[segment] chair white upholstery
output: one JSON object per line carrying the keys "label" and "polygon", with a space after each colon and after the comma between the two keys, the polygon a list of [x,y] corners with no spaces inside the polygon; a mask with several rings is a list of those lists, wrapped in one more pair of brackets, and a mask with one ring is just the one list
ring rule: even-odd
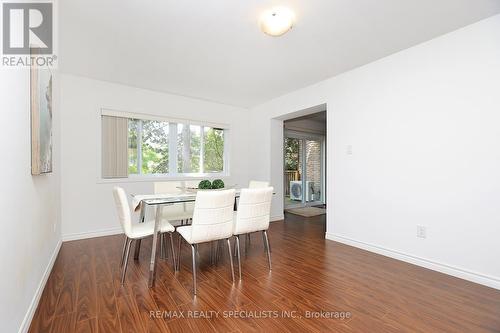
{"label": "chair white upholstery", "polygon": [[[123,188],[115,187],[113,191],[114,198],[120,223],[124,231],[125,235],[129,238],[133,239],[137,239],[147,237],[153,235],[154,229],[154,220],[149,221],[142,223],[132,223],[130,207],[127,198],[127,196]],[[166,220],[161,220],[161,228],[160,232],[174,232],[175,228]]]}
{"label": "chair white upholstery", "polygon": [[[198,188],[198,187],[200,180],[194,180],[192,181],[184,181],[183,184],[184,188]],[[185,211],[192,213],[190,218],[192,219],[192,215],[194,211],[194,207],[195,203],[194,202],[184,203]]]}
{"label": "chair white upholstery", "polygon": [[236,238],[236,251],[238,259],[239,274],[240,280],[241,277],[240,235],[247,234],[246,245],[247,247],[249,240],[249,234],[258,231],[262,232],[264,247],[267,253],[269,268],[271,271],[271,264],[270,249],[267,231],[269,227],[271,206],[273,187],[267,187],[263,188],[256,188],[242,189],[239,201],[238,209],[234,217],[234,226],[233,233]]}
{"label": "chair white upholstery", "polygon": [[[134,224],[132,230],[131,236],[128,236],[129,238],[136,239],[144,238],[153,235],[155,221],[149,221],[147,222]],[[167,220],[161,220],[160,233],[173,232],[176,230]]]}
{"label": "chair white upholstery", "polygon": [[192,226],[179,227],[178,231],[189,244],[202,243],[231,237],[233,229],[233,212],[235,193],[235,189],[230,190],[216,191],[200,191],[197,193],[193,217]]}
{"label": "chair white upholstery", "polygon": [[233,234],[236,235],[244,234],[258,231],[267,230],[269,226],[272,195],[273,191],[273,187],[265,187],[263,188],[254,188],[242,189],[240,196],[238,207],[234,224]]}
{"label": "chair white upholstery", "polygon": [[[124,231],[126,237],[122,255],[122,260],[121,264],[122,268],[122,284],[124,283],[131,243],[134,240],[138,241],[136,244],[136,250],[137,258],[141,239],[150,236],[154,235],[154,227],[155,221],[146,221],[143,223],[132,223],[131,212],[126,193],[122,187],[113,187],[113,195],[118,215],[119,221]],[[166,233],[170,233],[170,237],[173,263],[175,269],[175,258],[173,246],[172,233],[176,230],[167,220],[162,219],[160,228],[162,251],[163,249],[165,240],[163,234]]]}
{"label": "chair white upholstery", "polygon": [[249,183],[249,188],[264,188],[269,187],[269,182],[265,181],[261,181],[251,180]]}
{"label": "chair white upholstery", "polygon": [[[197,194],[194,209],[192,224],[189,226],[183,226],[176,228],[182,238],[191,245],[192,250],[193,270],[193,286],[194,294],[196,294],[196,260],[197,244],[226,239],[229,251],[232,277],[234,282],[234,271],[232,263],[231,247],[229,239],[232,235],[233,229],[233,211],[235,196],[235,189],[219,191],[199,191]],[[181,238],[179,238],[178,262],[180,263],[180,246]]]}
{"label": "chair white upholstery", "polygon": [[[188,202],[190,203],[179,203],[172,205],[163,207],[162,212],[162,217],[170,221],[186,221],[193,218],[194,203]],[[154,182],[154,194],[180,194],[184,192],[180,189],[185,186],[184,182],[176,181],[171,181],[167,182]]]}

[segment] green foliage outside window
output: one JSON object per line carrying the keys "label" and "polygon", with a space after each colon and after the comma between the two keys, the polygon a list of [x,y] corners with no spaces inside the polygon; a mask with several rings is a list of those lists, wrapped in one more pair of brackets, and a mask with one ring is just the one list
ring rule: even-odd
{"label": "green foliage outside window", "polygon": [[285,164],[285,169],[288,170],[299,170],[299,165],[300,157],[299,159],[300,145],[300,140],[293,138],[286,138],[285,141],[285,150],[284,154]]}
{"label": "green foliage outside window", "polygon": [[[172,172],[169,168],[169,161],[170,155],[177,160],[177,173],[224,172],[224,130],[194,125],[176,124],[177,132],[173,136],[169,135],[169,126],[168,122],[129,119],[128,144],[129,174],[165,174]],[[176,139],[177,154],[169,154],[169,141],[172,137]],[[203,154],[203,166],[200,165],[201,155],[201,141],[204,141]],[[137,147],[139,134],[141,137],[141,146]],[[138,151],[142,152],[139,160]],[[142,168],[139,173],[138,167]]]}
{"label": "green foliage outside window", "polygon": [[224,163],[224,134],[223,130],[219,129],[211,128],[205,128],[205,134],[204,141],[205,145],[204,150],[204,172],[219,172],[223,171]]}
{"label": "green foliage outside window", "polygon": [[134,119],[129,119],[128,126],[128,145],[129,167],[129,174],[138,174],[137,146],[137,140],[138,128],[139,122]]}
{"label": "green foliage outside window", "polygon": [[165,174],[169,172],[169,167],[168,138],[169,126],[167,122],[151,121],[143,121],[142,142],[142,174]]}

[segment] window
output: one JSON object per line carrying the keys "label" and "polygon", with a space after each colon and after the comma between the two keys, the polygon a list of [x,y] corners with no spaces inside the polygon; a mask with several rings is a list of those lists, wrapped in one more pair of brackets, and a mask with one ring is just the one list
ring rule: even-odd
{"label": "window", "polygon": [[205,126],[154,120],[128,119],[128,175],[163,175],[167,176],[217,174],[227,171],[225,165],[225,129]]}
{"label": "window", "polygon": [[177,124],[177,173],[199,173],[201,169],[200,167],[201,137],[201,127],[193,125]]}
{"label": "window", "polygon": [[215,128],[204,127],[204,151],[203,149],[204,157],[204,172],[208,173],[217,172],[222,172],[224,168],[224,130]]}
{"label": "window", "polygon": [[169,122],[160,121],[129,119],[129,128],[128,139],[129,147],[128,151],[129,169],[129,174],[167,174],[169,171]]}
{"label": "window", "polygon": [[138,157],[138,137],[139,129],[138,131],[139,124],[139,120],[135,119],[129,119],[128,122],[128,170],[129,174],[137,174],[139,169],[138,162],[139,164]]}

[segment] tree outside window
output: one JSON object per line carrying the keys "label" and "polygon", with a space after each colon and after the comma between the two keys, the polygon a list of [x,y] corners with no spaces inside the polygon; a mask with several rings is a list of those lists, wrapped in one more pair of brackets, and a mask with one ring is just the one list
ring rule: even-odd
{"label": "tree outside window", "polygon": [[[129,119],[128,147],[129,165],[129,174],[164,174],[175,173],[179,174],[200,173],[216,173],[224,171],[224,129],[196,125],[182,124],[171,124],[160,121]],[[175,144],[169,146],[169,140],[174,140]],[[169,170],[169,166],[176,166],[174,170]],[[174,163],[171,165],[170,158],[174,158]],[[175,146],[173,153],[168,151]]]}

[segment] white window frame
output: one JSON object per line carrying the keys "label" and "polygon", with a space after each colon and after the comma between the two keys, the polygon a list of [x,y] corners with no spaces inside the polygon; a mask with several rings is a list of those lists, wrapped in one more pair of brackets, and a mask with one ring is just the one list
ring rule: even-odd
{"label": "white window frame", "polygon": [[[176,133],[176,126],[174,131],[172,131],[172,126],[177,124],[194,125],[222,129],[224,134],[223,172],[214,173],[183,173],[173,172],[166,174],[131,174],[126,178],[102,178],[101,145],[99,138],[98,145],[97,183],[126,183],[177,180],[188,180],[224,178],[230,177],[230,167],[231,129],[228,124],[211,122],[211,121],[196,120],[179,118],[167,117],[139,112],[131,112],[106,108],[101,108],[97,115],[96,120],[98,122],[100,130],[98,134],[100,138],[102,132],[101,125],[101,119],[103,115],[120,117],[132,119],[163,121],[169,123],[169,151],[175,151],[176,158],[172,159],[169,158],[169,170],[177,171],[177,140],[171,140],[170,133]],[[138,155],[143,147],[138,144]]]}
{"label": "white window frame", "polygon": [[[224,178],[230,176],[229,167],[229,143],[230,137],[229,130],[226,126],[222,127],[215,127],[211,124],[206,126],[202,125],[198,122],[193,122],[185,120],[178,122],[169,121],[169,119],[156,119],[154,120],[168,122],[169,126],[169,173],[159,174],[129,174],[127,179],[132,181],[165,180],[178,180],[204,178]],[[178,172],[177,163],[177,124],[181,124],[187,126],[193,125],[200,126],[200,170],[204,169],[204,131],[205,127],[215,128],[223,130],[224,140],[223,163],[223,172],[210,172],[182,173]],[[138,170],[142,170],[142,121],[147,119],[141,118],[141,115],[135,115],[132,119],[140,120],[138,128],[137,139],[137,148]],[[173,156],[170,152],[174,152]]]}
{"label": "white window frame", "polygon": [[[177,139],[178,131],[176,126],[180,123],[169,122],[163,119],[162,121],[168,122],[169,130],[169,138],[168,142],[169,148],[169,168],[170,172],[161,174],[144,174],[140,173],[142,169],[142,130],[143,128],[142,123],[145,119],[132,118],[139,121],[137,137],[137,165],[139,173],[137,174],[129,174],[128,178],[134,179],[135,178],[171,178],[175,179],[184,178],[217,177],[225,177],[229,176],[227,158],[228,141],[227,128],[216,128],[223,130],[224,140],[223,163],[223,172],[209,172],[187,173],[182,173],[178,172]],[[211,126],[205,126],[196,124],[195,126],[200,126],[200,150],[199,169],[204,170],[204,128],[215,128]],[[189,126],[193,124],[183,122],[182,125]],[[170,152],[175,152],[173,157]]]}

